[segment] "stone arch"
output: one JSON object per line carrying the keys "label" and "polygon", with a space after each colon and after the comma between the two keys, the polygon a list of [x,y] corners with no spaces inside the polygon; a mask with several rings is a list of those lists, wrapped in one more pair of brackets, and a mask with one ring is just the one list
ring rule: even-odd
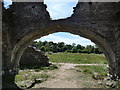
{"label": "stone arch", "polygon": [[19,65],[19,62],[23,52],[28,45],[34,40],[40,38],[49,34],[51,34],[57,32],[67,32],[77,35],[81,36],[90,40],[96,44],[97,45],[102,49],[105,55],[109,65],[110,65],[111,69],[110,67],[110,73],[113,74],[113,70],[111,70],[115,67],[113,66],[112,66],[114,62],[115,57],[114,53],[112,49],[109,45],[109,43],[105,40],[106,39],[102,37],[98,34],[94,32],[89,31],[85,29],[82,29],[71,26],[62,25],[58,24],[59,25],[53,25],[49,27],[42,30],[39,30],[35,32],[31,33],[27,35],[23,38],[22,39],[14,48],[13,52],[12,53],[13,58],[11,58],[11,59],[14,69],[16,68],[16,70]]}
{"label": "stone arch", "polygon": [[[3,81],[6,82],[6,83],[5,87],[7,87],[6,85],[10,85],[8,83],[13,83],[14,79],[14,77],[17,73],[18,71],[19,61],[22,54],[24,50],[29,44],[31,41],[41,37],[48,34],[61,31],[62,32],[69,32],[89,39],[93,42],[97,44],[103,51],[106,56],[107,59],[110,67],[109,69],[110,73],[116,80],[120,78],[120,74],[119,70],[120,66],[119,67],[120,59],[119,52],[120,52],[119,48],[120,46],[119,35],[118,35],[120,27],[120,22],[119,18],[120,16],[119,12],[120,8],[120,2],[110,3],[95,3],[83,2],[79,2],[75,8],[74,7],[74,12],[72,16],[68,18],[59,20],[50,20],[50,18],[49,14],[46,10],[46,5],[43,4],[43,2],[24,2],[20,3],[18,2],[14,2],[10,8],[6,10],[3,6],[2,8],[3,16],[2,22],[3,21],[2,25],[3,29],[3,37],[8,37],[6,38],[8,39],[2,40],[4,45],[5,42],[5,50],[2,53],[5,53],[6,58],[2,61],[7,61],[4,66],[6,67],[2,69],[5,70],[5,74],[9,74],[7,76],[12,79],[8,80],[10,81]],[[37,6],[35,7],[33,11],[33,6]],[[8,51],[4,52],[6,49]],[[9,66],[8,64],[9,61]]]}

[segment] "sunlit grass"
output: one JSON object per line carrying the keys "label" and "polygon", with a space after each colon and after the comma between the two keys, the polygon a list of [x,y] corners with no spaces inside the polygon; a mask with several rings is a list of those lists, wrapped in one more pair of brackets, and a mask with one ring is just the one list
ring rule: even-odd
{"label": "sunlit grass", "polygon": [[89,74],[93,75],[93,73],[98,73],[98,75],[103,76],[107,76],[108,72],[108,69],[106,65],[96,66],[91,66],[93,65],[89,66],[76,66],[77,70],[77,71],[81,71],[87,74]]}
{"label": "sunlit grass", "polygon": [[[36,67],[32,66],[27,68],[28,67],[22,67],[22,70],[20,70],[18,75],[16,75],[15,79],[15,83],[20,87],[21,87],[25,88],[29,86],[37,79],[42,79],[41,83],[42,82],[45,81],[51,76],[47,74],[48,71],[58,69],[58,65],[53,64],[47,67],[38,67],[40,66]],[[32,69],[29,69],[30,68]]]}
{"label": "sunlit grass", "polygon": [[50,60],[48,61],[53,62],[67,63],[71,63],[84,64],[107,64],[107,62],[104,55],[102,54],[88,54],[74,53],[53,53],[52,55],[48,55]]}

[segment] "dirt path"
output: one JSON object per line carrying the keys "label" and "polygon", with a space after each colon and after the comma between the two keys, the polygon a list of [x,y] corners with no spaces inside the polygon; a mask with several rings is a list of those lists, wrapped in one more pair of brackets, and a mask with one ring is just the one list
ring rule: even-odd
{"label": "dirt path", "polygon": [[[97,64],[78,64],[62,63],[58,63],[61,65],[59,69],[52,71],[48,72],[49,75],[50,73],[51,78],[50,78],[46,81],[43,82],[39,84],[37,84],[32,88],[85,88],[85,84],[89,86],[88,87],[90,87],[94,88],[94,87],[93,83],[96,83],[90,78],[85,77],[83,76],[86,76],[81,73],[80,75],[80,72],[77,72],[71,68],[74,68],[74,66],[81,65],[99,65]],[[83,78],[87,79],[85,80],[83,80]],[[90,80],[87,80],[88,78]],[[92,84],[93,86],[91,86]],[[88,84],[89,82],[89,85]]]}
{"label": "dirt path", "polygon": [[98,66],[105,65],[107,64],[78,64],[66,63],[51,63],[53,64],[57,64],[64,65],[65,69],[68,68],[75,68],[73,67],[79,65],[82,66],[96,66],[100,65]]}

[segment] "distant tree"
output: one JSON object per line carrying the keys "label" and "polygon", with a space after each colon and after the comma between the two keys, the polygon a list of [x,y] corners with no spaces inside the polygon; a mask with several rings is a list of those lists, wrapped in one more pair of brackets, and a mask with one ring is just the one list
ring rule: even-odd
{"label": "distant tree", "polygon": [[83,51],[85,48],[85,46],[81,46],[82,48]]}
{"label": "distant tree", "polygon": [[72,45],[66,45],[67,50],[71,50],[73,47]]}
{"label": "distant tree", "polygon": [[66,48],[65,45],[65,43],[63,42],[59,42],[58,45],[58,51],[60,52],[64,52]]}
{"label": "distant tree", "polygon": [[46,49],[46,51],[52,51],[52,50],[51,46],[49,42],[48,41],[45,45]]}
{"label": "distant tree", "polygon": [[65,43],[63,42],[59,42],[58,45],[59,49],[60,48],[64,47]]}
{"label": "distant tree", "polygon": [[81,49],[77,49],[79,50],[77,52],[81,53]]}
{"label": "distant tree", "polygon": [[40,50],[44,52],[46,52],[46,47],[45,46],[41,46]]}
{"label": "distant tree", "polygon": [[45,46],[46,46],[47,42],[48,41],[44,41],[42,45]]}
{"label": "distant tree", "polygon": [[71,53],[73,51],[69,50],[67,50],[65,51]]}
{"label": "distant tree", "polygon": [[67,47],[65,46],[63,47],[62,48],[62,52],[65,52],[67,49]]}
{"label": "distant tree", "polygon": [[57,45],[58,44],[54,43],[52,49],[53,53],[57,53],[58,49],[57,50]]}
{"label": "distant tree", "polygon": [[81,50],[81,53],[88,53],[89,55],[89,53],[88,49],[83,49],[85,50]]}
{"label": "distant tree", "polygon": [[100,53],[99,48],[94,48],[94,53],[97,54],[101,54],[101,51]]}
{"label": "distant tree", "polygon": [[79,43],[77,46],[77,49],[81,49],[82,51],[82,47]]}
{"label": "distant tree", "polygon": [[40,47],[43,46],[43,43],[44,42],[40,41],[36,43],[37,49],[38,49],[42,48]]}
{"label": "distant tree", "polygon": [[77,47],[73,47],[71,51],[73,53],[77,53]]}
{"label": "distant tree", "polygon": [[45,52],[46,51],[50,52],[48,51],[56,52],[67,52],[78,53],[76,52],[83,53],[94,53],[99,54],[103,53],[101,49],[100,48],[99,49],[97,45],[93,46],[91,45],[87,45],[86,47],[79,44],[77,46],[74,42],[72,45],[65,44],[64,42],[55,43],[51,41],[50,42],[44,41],[45,42],[39,41],[40,42],[36,41],[33,41],[30,46],[35,47],[37,47],[35,48]]}
{"label": "distant tree", "polygon": [[88,45],[87,44],[86,49],[88,49],[89,53],[94,53],[94,46],[90,45]]}
{"label": "distant tree", "polygon": [[74,43],[72,43],[73,48],[76,44]]}
{"label": "distant tree", "polygon": [[49,43],[49,45],[53,45],[54,44],[51,40]]}

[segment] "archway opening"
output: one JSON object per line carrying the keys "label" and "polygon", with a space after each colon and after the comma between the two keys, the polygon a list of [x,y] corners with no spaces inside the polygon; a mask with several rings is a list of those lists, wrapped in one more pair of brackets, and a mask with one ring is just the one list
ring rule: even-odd
{"label": "archway opening", "polygon": [[47,6],[47,11],[48,11],[50,15],[52,20],[61,19],[69,17],[73,14],[73,7],[77,7],[76,6],[78,2],[78,0],[51,0],[53,1],[49,0],[44,0],[44,4],[48,5]]}
{"label": "archway opening", "polygon": [[10,7],[11,4],[12,6],[12,0],[3,0],[4,6],[6,9]]}
{"label": "archway opening", "polygon": [[[98,81],[99,79],[102,82],[103,79],[106,78],[108,73],[107,68],[107,62],[102,51],[97,47],[96,47],[94,43],[87,39],[69,33],[61,32],[58,33],[54,33],[49,35],[33,41],[31,45],[28,47],[32,47],[35,49],[40,53],[41,51],[48,56],[50,60],[49,61],[55,64],[50,65],[50,68],[47,61],[47,68],[45,67],[38,67],[42,65],[44,65],[37,62],[39,66],[36,65],[29,68],[28,67],[23,67],[17,76],[15,81],[18,86],[26,88],[26,87],[30,87],[33,83],[37,84],[31,88],[39,88],[43,87],[41,85],[46,88],[46,87],[50,88],[50,86],[45,86],[41,83],[39,82],[46,82],[48,78],[53,77],[55,77],[57,81],[57,79],[59,78],[50,74],[47,73],[51,73],[56,75],[61,73],[66,74],[66,73],[70,76],[63,75],[64,76],[63,78],[69,81],[63,84],[69,83],[71,84],[72,80],[78,83],[79,81],[80,76],[83,75],[85,75],[85,77],[83,77],[81,78],[85,80],[86,78],[84,78],[87,76],[88,78],[87,79],[92,82],[93,83],[91,87],[91,85],[90,82],[85,82],[82,84],[87,84],[89,85],[88,88],[99,87],[104,87],[102,86],[103,85],[99,86]],[[32,53],[28,51],[27,53],[29,52],[29,54],[26,54],[24,57],[28,57],[30,58],[25,58],[23,61],[31,62],[31,56],[34,54]],[[63,69],[66,71],[64,72],[55,72],[55,71]],[[37,57],[45,57],[46,56],[41,56],[35,55],[34,58],[35,58],[42,59]],[[79,85],[74,87],[74,86],[70,85],[71,88],[80,88]],[[74,79],[72,79],[72,74],[74,78],[74,76],[75,75],[71,73],[76,73],[77,75]],[[24,81],[25,79],[25,82],[21,84],[22,80],[19,78],[24,77],[23,80]],[[54,83],[56,87],[56,85],[54,81],[51,83]],[[59,82],[59,81],[58,81],[55,82],[61,84]],[[42,61],[45,61],[44,58],[43,59]],[[37,81],[38,81],[38,83],[34,83]],[[34,64],[34,62],[30,63],[33,64]],[[61,78],[63,76],[61,75],[60,75]],[[25,64],[24,62],[21,63]],[[60,88],[59,84],[58,87]],[[85,86],[81,87],[84,88]],[[79,74],[81,75],[79,76],[78,74]],[[42,72],[43,74],[40,73]],[[62,82],[65,80],[61,81]],[[27,66],[27,62],[26,65]],[[76,80],[77,78],[77,82]]]}

